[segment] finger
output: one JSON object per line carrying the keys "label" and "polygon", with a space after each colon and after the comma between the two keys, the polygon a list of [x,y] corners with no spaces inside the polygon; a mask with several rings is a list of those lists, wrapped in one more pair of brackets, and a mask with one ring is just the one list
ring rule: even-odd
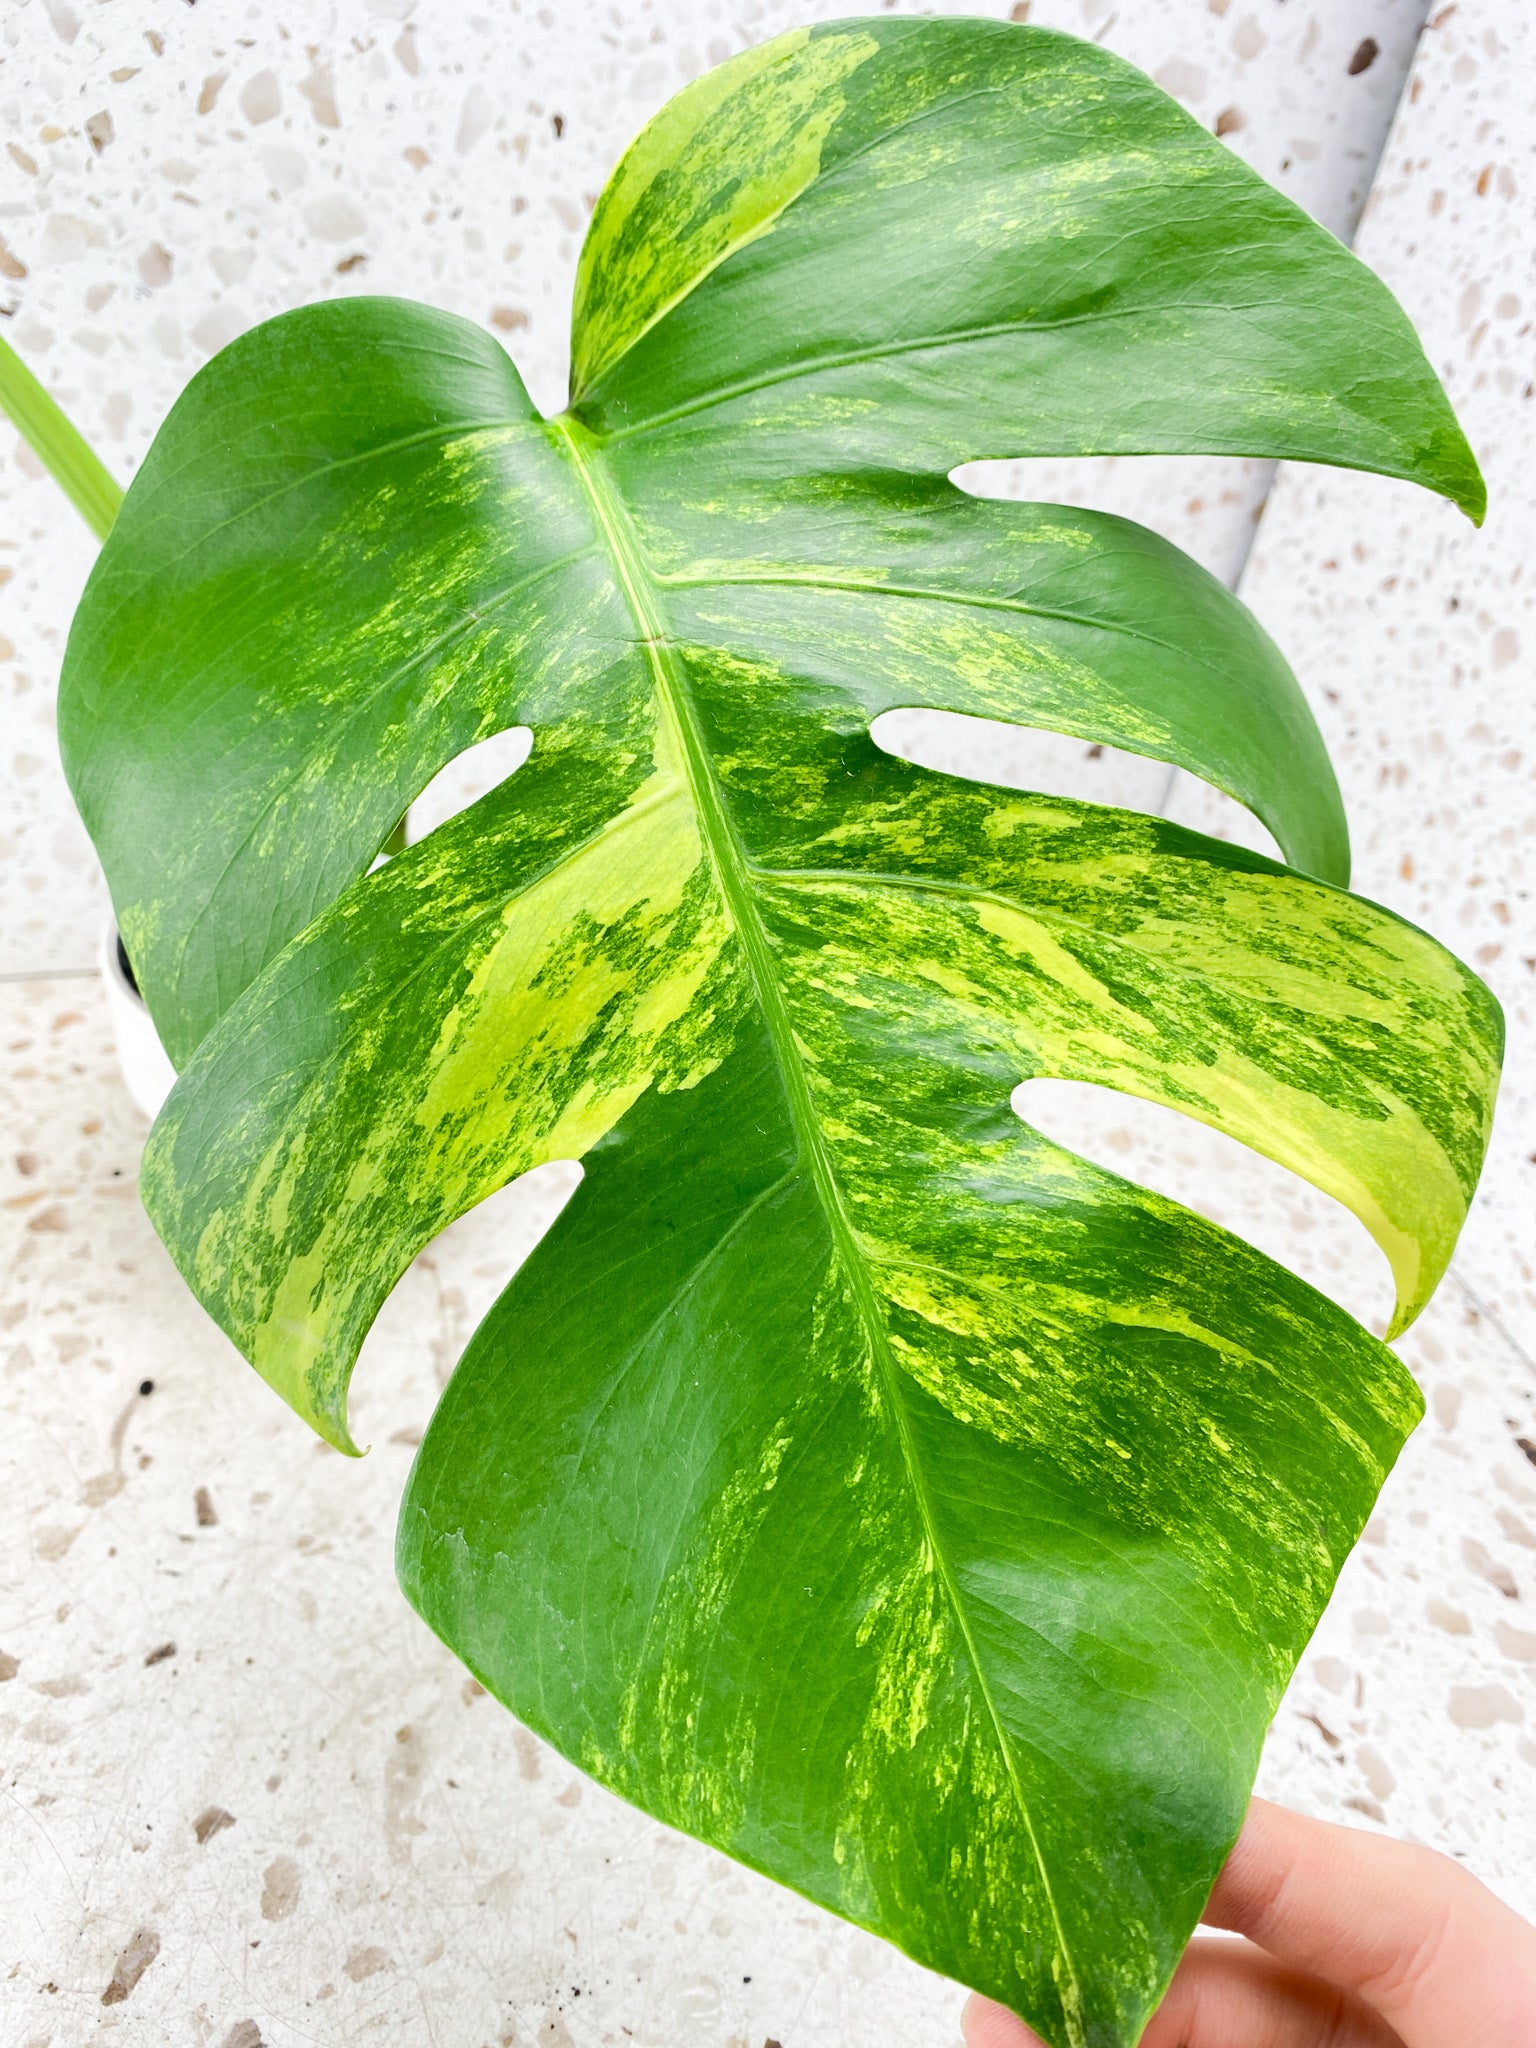
{"label": "finger", "polygon": [[1203,1916],[1209,1925],[1238,1930],[1284,1964],[1362,1998],[1392,2025],[1407,2048],[1529,2048],[1536,2039],[1536,1931],[1455,1863],[1434,1852],[1316,1821],[1256,1799]]}
{"label": "finger", "polygon": [[[1166,1995],[1142,2037],[1140,2048],[1320,2048],[1404,2048],[1400,2036],[1361,2002],[1240,1942],[1196,1939],[1182,1959]],[[973,1996],[964,2010],[963,2029],[966,2048],[1043,2048],[1038,2036],[1013,2014],[992,2001]]]}
{"label": "finger", "polygon": [[1007,2008],[978,1994],[971,1994],[962,2013],[962,2031],[965,2048],[1045,2048],[1038,2036]]}
{"label": "finger", "polygon": [[1384,2020],[1361,2001],[1242,1942],[1197,1937],[1181,1961],[1165,1997],[1142,2037],[1141,2048],[1322,2048],[1404,2048],[1400,2037]]}

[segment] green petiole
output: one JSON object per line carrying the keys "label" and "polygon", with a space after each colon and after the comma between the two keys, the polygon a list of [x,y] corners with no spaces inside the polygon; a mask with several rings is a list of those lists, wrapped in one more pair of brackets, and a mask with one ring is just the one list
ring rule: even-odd
{"label": "green petiole", "polygon": [[103,541],[113,524],[125,494],[56,403],[4,339],[0,337],[0,405],[96,534]]}

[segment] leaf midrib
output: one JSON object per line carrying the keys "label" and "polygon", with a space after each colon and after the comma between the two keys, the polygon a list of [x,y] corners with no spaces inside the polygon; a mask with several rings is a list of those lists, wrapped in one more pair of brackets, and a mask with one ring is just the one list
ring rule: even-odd
{"label": "leaf midrib", "polygon": [[1038,1836],[963,1601],[939,1535],[934,1507],[875,1291],[826,1148],[771,946],[750,887],[751,864],[725,804],[688,687],[659,609],[657,580],[645,559],[626,508],[603,470],[600,441],[568,413],[549,418],[550,436],[567,455],[611,553],[615,571],[641,636],[658,701],[685,767],[703,842],[746,958],[794,1123],[801,1157],[808,1166],[881,1381],[928,1547],[968,1654],[1039,1875],[1072,1993],[1062,1999],[1064,2018],[1075,2044],[1080,2031],[1081,1989]]}

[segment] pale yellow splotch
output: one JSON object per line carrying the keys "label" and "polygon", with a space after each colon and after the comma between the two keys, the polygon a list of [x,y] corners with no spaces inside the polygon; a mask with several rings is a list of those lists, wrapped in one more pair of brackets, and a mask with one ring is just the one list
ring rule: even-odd
{"label": "pale yellow splotch", "polygon": [[611,176],[589,226],[578,269],[572,323],[573,403],[578,403],[629,349],[733,253],[770,231],[785,208],[817,179],[825,138],[846,104],[838,86],[880,48],[875,38],[852,28],[819,36],[800,29],[753,48],[706,74],[678,95],[650,122]]}
{"label": "pale yellow splotch", "polygon": [[[419,1087],[401,1109],[424,1135],[412,1151],[441,1223],[463,1212],[517,1174],[553,1158],[580,1157],[623,1116],[678,1050],[676,1028],[686,1018],[697,1026],[680,1081],[697,1080],[720,1056],[705,1043],[711,1010],[691,1019],[730,932],[718,895],[698,885],[703,852],[686,786],[664,758],[626,810],[585,846],[508,902],[460,997],[443,1020]],[[357,1340],[360,1292],[378,1276],[378,1244],[365,1226],[399,1171],[397,1125],[381,1118],[335,1193],[317,1237],[302,1252],[291,1249],[268,1300],[255,1304],[245,1343],[257,1368],[321,1434],[344,1450],[354,1449],[345,1421],[346,1379]],[[276,1143],[251,1179],[239,1216],[219,1213],[206,1224],[197,1254],[200,1266],[218,1269],[232,1234],[284,1226],[305,1166],[302,1135]],[[622,1000],[627,1027],[616,1039],[611,1020]]]}

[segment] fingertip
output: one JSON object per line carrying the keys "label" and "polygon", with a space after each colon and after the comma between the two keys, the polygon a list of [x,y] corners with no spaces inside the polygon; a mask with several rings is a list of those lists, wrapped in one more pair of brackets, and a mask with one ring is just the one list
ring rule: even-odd
{"label": "fingertip", "polygon": [[971,1994],[962,2013],[962,2030],[965,2048],[1044,2048],[1037,2035],[1007,2008],[979,1994]]}
{"label": "fingertip", "polygon": [[1267,2048],[1316,2048],[1325,2041],[1333,2048],[1404,2048],[1400,2040],[1381,2020],[1339,1990],[1278,1963],[1248,1943],[1219,1936],[1197,1937],[1183,1958],[1165,1998],[1142,2038],[1141,2048],[1232,2048],[1239,2042]]}

